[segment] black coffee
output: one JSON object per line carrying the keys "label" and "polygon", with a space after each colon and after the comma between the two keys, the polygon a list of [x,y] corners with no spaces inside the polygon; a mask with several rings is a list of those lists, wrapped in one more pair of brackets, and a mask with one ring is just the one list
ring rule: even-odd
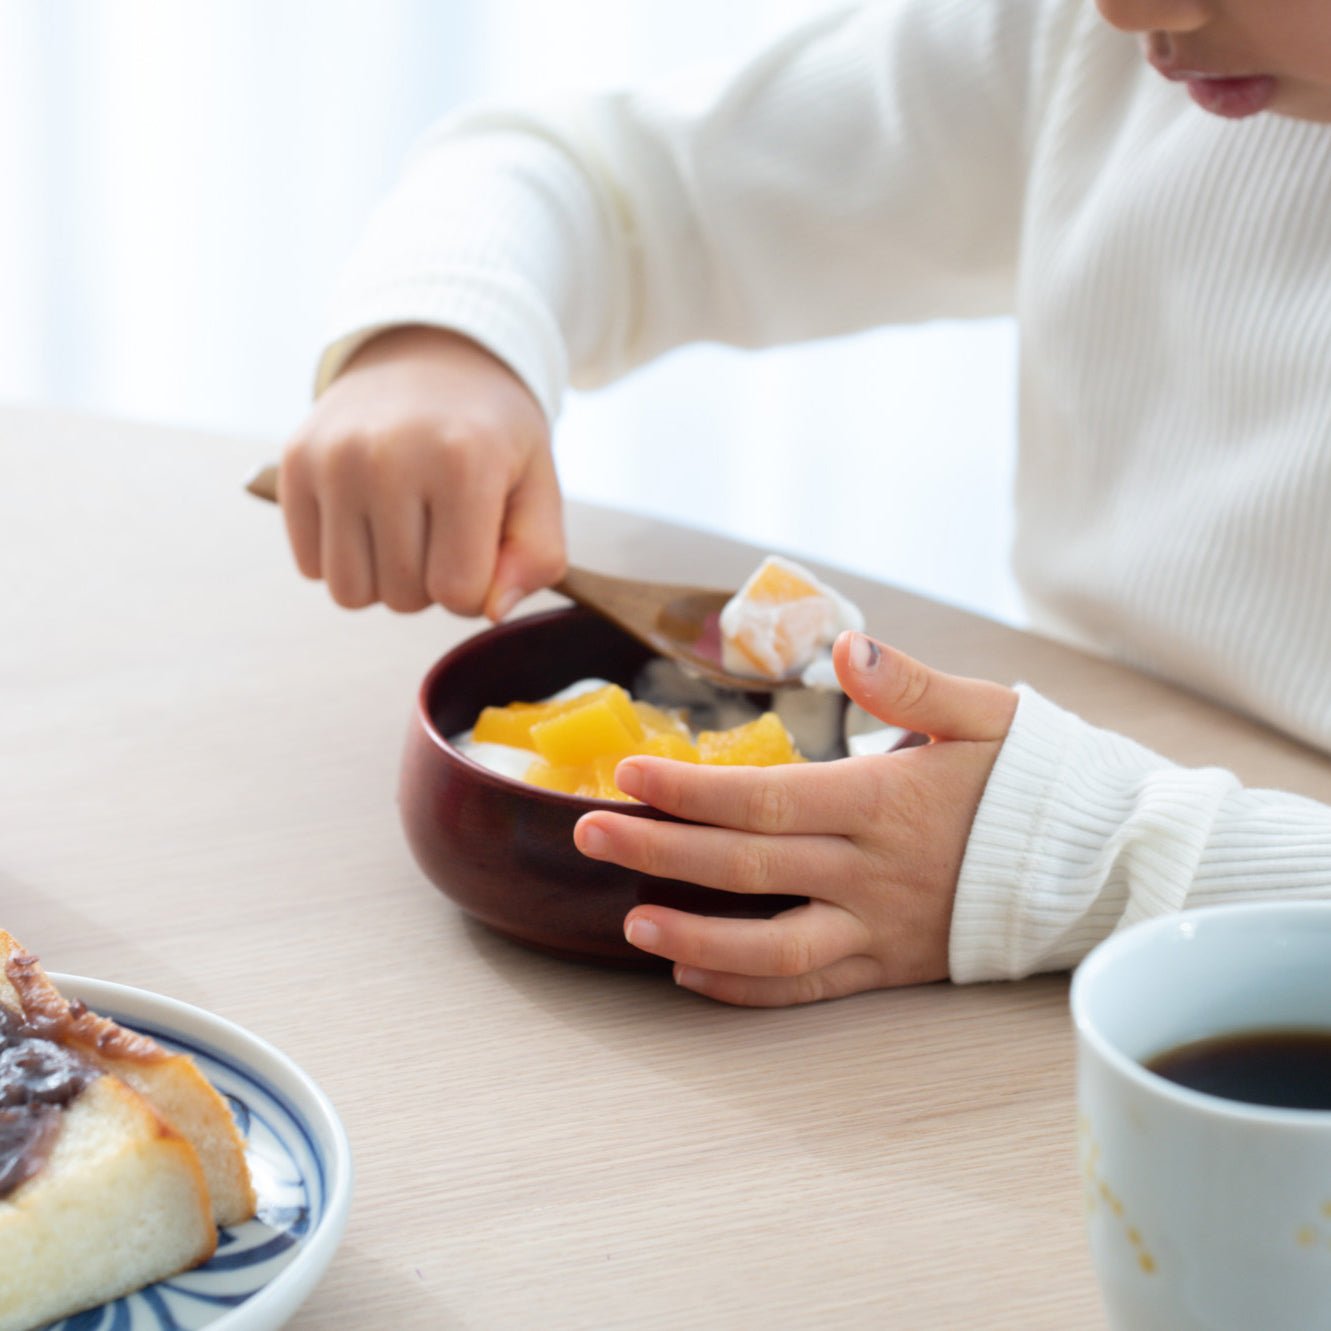
{"label": "black coffee", "polygon": [[1156,1056],[1144,1064],[1148,1069],[1184,1087],[1233,1100],[1269,1106],[1322,1110],[1331,1109],[1331,1031],[1272,1029],[1220,1036],[1186,1043]]}

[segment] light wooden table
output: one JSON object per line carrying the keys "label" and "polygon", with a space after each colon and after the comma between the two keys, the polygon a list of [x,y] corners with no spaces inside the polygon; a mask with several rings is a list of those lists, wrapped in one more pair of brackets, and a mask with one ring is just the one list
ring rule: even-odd
{"label": "light wooden table", "polygon": [[[328,1276],[292,1324],[304,1331],[477,1328],[1013,1328],[1058,1331],[1103,1325],[1084,1243],[1074,1146],[1073,1049],[1063,976],[972,989],[935,986],[786,1011],[733,1010],[676,990],[664,979],[574,966],[516,948],[466,921],[417,871],[398,829],[396,767],[416,684],[433,659],[477,626],[442,614],[345,613],[293,571],[277,514],[240,490],[251,467],[272,458],[273,446],[15,408],[0,415],[0,922],[56,969],[161,991],[220,1013],[279,1045],[323,1085],[345,1118],[359,1177],[348,1234]],[[1228,764],[1248,780],[1331,799],[1331,765],[1297,745],[1136,675],[952,609],[827,569],[864,610],[875,633],[948,670],[1030,681],[1058,701],[1188,762]],[[578,562],[612,571],[734,586],[761,552],[622,514],[574,506],[570,541]]]}

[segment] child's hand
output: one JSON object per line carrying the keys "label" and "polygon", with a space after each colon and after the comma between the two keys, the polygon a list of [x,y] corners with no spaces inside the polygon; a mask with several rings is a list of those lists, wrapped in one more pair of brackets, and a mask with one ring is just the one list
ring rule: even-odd
{"label": "child's hand", "polygon": [[624,760],[616,771],[620,788],[650,805],[706,826],[688,826],[599,811],[580,818],[574,840],[584,854],[650,873],[740,892],[787,892],[811,899],[771,920],[739,920],[695,915],[660,906],[637,906],[626,916],[626,935],[637,947],[674,960],[677,983],[721,1001],[758,1006],[776,1006],[843,996],[860,990],[942,979],[948,975],[948,938],[957,878],[974,814],[1014,713],[1018,695],[999,684],[941,674],[860,634],[845,633],[833,652],[839,678],[848,695],[882,720],[930,735],[936,742],[897,753],[764,768],[705,766],[639,756]]}
{"label": "child's hand", "polygon": [[310,578],[323,578],[337,603],[355,609],[380,600],[396,611],[417,611],[435,602],[462,615],[486,614],[498,621],[525,594],[556,581],[565,567],[562,509],[545,415],[520,380],[501,362],[465,337],[437,329],[411,327],[388,331],[367,342],[326,390],[283,456],[279,486],[291,546],[300,571]]}

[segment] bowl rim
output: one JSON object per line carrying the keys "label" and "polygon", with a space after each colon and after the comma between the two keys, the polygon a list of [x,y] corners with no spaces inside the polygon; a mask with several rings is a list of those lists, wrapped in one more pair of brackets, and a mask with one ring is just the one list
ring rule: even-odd
{"label": "bowl rim", "polygon": [[440,730],[430,712],[429,701],[440,677],[468,650],[474,650],[478,638],[494,639],[524,630],[535,624],[562,619],[600,618],[594,612],[574,604],[517,616],[472,633],[454,645],[430,667],[418,687],[416,699],[416,720],[426,736],[445,757],[480,779],[481,783],[561,808],[591,811],[604,809],[633,814],[647,813],[650,807],[638,801],[622,801],[575,795],[556,791],[496,772],[464,754]]}

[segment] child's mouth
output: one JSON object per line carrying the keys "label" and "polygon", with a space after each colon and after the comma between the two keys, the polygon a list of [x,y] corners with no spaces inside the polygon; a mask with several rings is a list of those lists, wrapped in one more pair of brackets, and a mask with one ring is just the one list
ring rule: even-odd
{"label": "child's mouth", "polygon": [[1170,81],[1182,83],[1196,104],[1211,114],[1232,119],[1246,118],[1267,109],[1276,95],[1277,81],[1272,75],[1208,73],[1204,67],[1188,67],[1189,52],[1181,49],[1167,34],[1154,32],[1141,37],[1141,49],[1148,63],[1163,77]]}
{"label": "child's mouth", "polygon": [[1219,77],[1182,71],[1167,76],[1183,83],[1194,102],[1204,110],[1221,117],[1233,119],[1242,119],[1259,113],[1268,107],[1275,94],[1277,80],[1268,75],[1233,77]]}

